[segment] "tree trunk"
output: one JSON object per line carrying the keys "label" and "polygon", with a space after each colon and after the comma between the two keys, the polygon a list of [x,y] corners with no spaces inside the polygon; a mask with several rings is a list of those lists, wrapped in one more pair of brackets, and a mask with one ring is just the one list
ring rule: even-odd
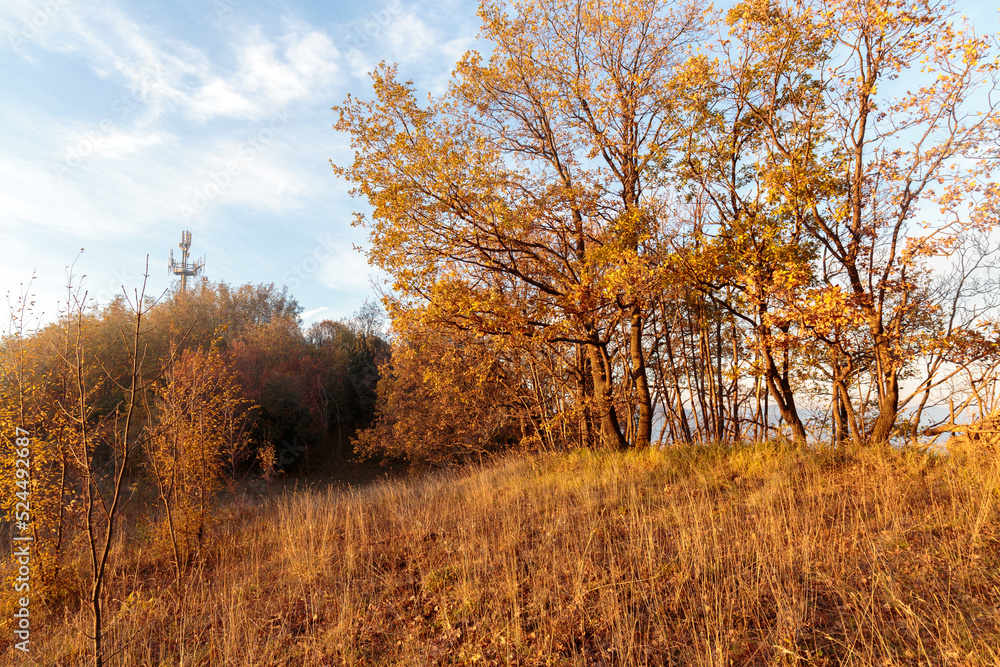
{"label": "tree trunk", "polygon": [[794,439],[803,445],[806,441],[806,433],[802,422],[798,415],[794,400],[794,393],[791,389],[787,374],[779,372],[769,348],[764,345],[763,350],[765,361],[764,376],[770,394],[775,400],[782,418],[790,426]]}
{"label": "tree trunk", "polygon": [[880,445],[888,443],[898,416],[899,391],[896,370],[891,370],[886,373],[884,380],[880,385],[881,393],[879,403],[879,413],[873,425],[869,438],[871,444]]}
{"label": "tree trunk", "polygon": [[667,328],[664,337],[668,359],[670,367],[670,372],[674,394],[676,401],[676,411],[679,422],[679,428],[683,436],[683,441],[687,444],[692,444],[693,440],[683,399],[683,395],[680,384],[671,337],[672,334],[671,329]]}
{"label": "tree trunk", "polygon": [[590,343],[588,347],[593,383],[593,392],[594,404],[601,427],[601,440],[604,447],[621,450],[628,449],[628,444],[622,433],[612,399],[610,366],[603,348],[597,343]]}
{"label": "tree trunk", "polygon": [[651,446],[653,412],[646,368],[646,363],[642,345],[643,321],[641,309],[637,305],[632,307],[630,322],[630,351],[632,378],[638,404],[638,421],[635,440],[633,445],[637,447],[647,447]]}
{"label": "tree trunk", "polygon": [[101,604],[101,590],[103,581],[99,580],[93,583],[90,601],[93,615],[93,621],[92,625],[94,660],[95,667],[103,667],[104,663],[104,656],[103,637],[104,631]]}

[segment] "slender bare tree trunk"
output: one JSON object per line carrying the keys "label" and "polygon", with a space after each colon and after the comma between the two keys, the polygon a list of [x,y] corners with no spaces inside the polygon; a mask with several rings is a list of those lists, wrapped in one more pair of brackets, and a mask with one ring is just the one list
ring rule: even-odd
{"label": "slender bare tree trunk", "polygon": [[639,447],[649,447],[651,443],[652,433],[653,410],[647,374],[647,367],[642,342],[644,323],[640,307],[636,305],[631,309],[630,324],[630,349],[632,380],[635,388],[638,407],[638,421],[634,446]]}

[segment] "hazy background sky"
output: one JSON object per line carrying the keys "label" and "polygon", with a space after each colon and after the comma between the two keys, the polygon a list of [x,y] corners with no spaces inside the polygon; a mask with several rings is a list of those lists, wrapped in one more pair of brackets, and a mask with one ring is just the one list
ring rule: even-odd
{"label": "hazy background sky", "polygon": [[103,301],[140,283],[146,254],[150,263],[149,293],[159,294],[168,287],[167,256],[185,229],[193,233],[192,256],[207,258],[205,276],[214,281],[286,284],[304,307],[306,322],[350,316],[371,293],[370,280],[379,278],[352,245],[364,243],[365,231],[351,228],[352,211],[363,206],[333,174],[328,161],[350,162],[349,140],[334,131],[332,105],[341,103],[349,92],[364,98],[372,96],[368,74],[380,60],[399,61],[402,73],[424,90],[441,91],[456,60],[473,45],[478,28],[474,2],[387,2],[208,0],[168,2],[68,0],[0,0],[0,287],[14,296],[34,273],[38,306],[50,319],[65,291],[65,268],[85,249],[76,266],[92,295]]}
{"label": "hazy background sky", "polygon": [[[207,257],[206,276],[215,281],[286,284],[305,308],[305,322],[349,316],[372,294],[369,281],[381,279],[352,246],[364,243],[365,231],[349,227],[353,211],[364,207],[333,174],[327,161],[350,162],[349,140],[332,129],[332,107],[351,93],[366,100],[372,96],[367,73],[381,60],[400,63],[402,76],[413,79],[419,91],[442,92],[455,61],[476,42],[476,3],[467,0],[343,2],[227,0],[134,1],[71,0],[0,0],[0,288],[15,295],[35,272],[34,295],[50,319],[65,291],[65,268],[85,249],[75,268],[99,302],[140,283],[146,254],[150,263],[149,294],[160,294],[168,287],[167,256],[185,229],[193,232],[193,257]],[[983,30],[997,30],[996,6],[970,6],[969,15]]]}

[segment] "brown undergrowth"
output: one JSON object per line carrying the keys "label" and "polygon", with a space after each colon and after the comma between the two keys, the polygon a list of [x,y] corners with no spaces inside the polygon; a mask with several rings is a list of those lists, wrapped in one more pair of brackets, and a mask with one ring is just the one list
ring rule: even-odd
{"label": "brown undergrowth", "polygon": [[[228,507],[226,519],[181,585],[173,582],[167,553],[136,537],[124,548],[116,575],[114,642],[120,649],[112,664],[127,665],[703,665],[995,665],[1000,663],[1000,462],[995,448],[970,446],[942,457],[917,451],[801,452],[768,444],[735,448],[679,448],[623,454],[585,452],[515,457],[478,467],[414,479],[378,482],[358,490],[302,491]],[[33,657],[37,665],[85,665],[85,613],[69,607],[33,620]]]}

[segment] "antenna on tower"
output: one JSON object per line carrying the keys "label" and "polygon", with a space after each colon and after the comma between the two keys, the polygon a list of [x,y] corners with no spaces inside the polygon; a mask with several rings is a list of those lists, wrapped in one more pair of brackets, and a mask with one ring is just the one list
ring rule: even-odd
{"label": "antenna on tower", "polygon": [[172,250],[170,251],[168,269],[172,274],[180,276],[181,284],[181,292],[186,291],[186,281],[188,276],[196,276],[203,270],[205,263],[204,258],[191,262],[188,261],[189,257],[189,252],[192,240],[192,235],[190,231],[183,231],[181,241],[178,246],[182,251],[182,258],[180,262],[175,261]]}

